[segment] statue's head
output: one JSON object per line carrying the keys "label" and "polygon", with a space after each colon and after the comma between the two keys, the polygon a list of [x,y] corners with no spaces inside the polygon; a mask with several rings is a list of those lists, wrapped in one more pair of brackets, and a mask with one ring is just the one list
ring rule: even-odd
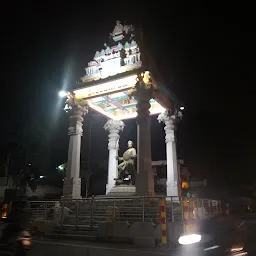
{"label": "statue's head", "polygon": [[132,148],[133,147],[133,143],[130,139],[127,144],[128,144],[128,148]]}

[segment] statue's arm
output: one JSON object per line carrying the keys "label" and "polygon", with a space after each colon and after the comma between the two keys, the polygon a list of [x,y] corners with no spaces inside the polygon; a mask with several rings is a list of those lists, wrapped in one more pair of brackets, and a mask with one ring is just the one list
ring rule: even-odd
{"label": "statue's arm", "polygon": [[137,154],[136,153],[136,149],[133,149],[132,152],[132,156],[131,154],[132,158],[136,158]]}
{"label": "statue's arm", "polygon": [[116,158],[120,161],[123,161],[123,157],[116,156],[118,157]]}

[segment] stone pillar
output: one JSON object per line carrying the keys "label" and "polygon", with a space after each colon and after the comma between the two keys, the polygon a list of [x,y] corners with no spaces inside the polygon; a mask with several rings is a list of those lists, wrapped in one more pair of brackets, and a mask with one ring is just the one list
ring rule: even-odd
{"label": "stone pillar", "polygon": [[151,197],[155,196],[154,187],[154,181],[152,168],[151,145],[151,134],[150,129],[151,121],[150,114],[149,110],[151,106],[149,102],[153,97],[153,86],[145,84],[141,76],[138,75],[136,86],[132,89],[131,94],[136,99],[137,103],[137,165],[136,190],[136,194],[139,196],[147,196]]}
{"label": "stone pillar", "polygon": [[83,126],[83,116],[88,110],[87,108],[79,105],[72,106],[72,114],[70,118],[70,126],[68,130],[68,135],[70,136],[69,145],[68,155],[67,172],[65,180],[64,178],[63,196],[67,198],[77,199],[81,198],[81,189],[80,166],[80,161],[81,139],[83,131],[82,124]]}
{"label": "stone pillar", "polygon": [[104,129],[109,131],[109,135],[108,136],[109,140],[108,145],[109,154],[108,169],[108,182],[106,186],[106,194],[108,194],[115,186],[117,176],[118,172],[117,168],[118,166],[118,161],[117,159],[118,155],[118,151],[119,137],[120,139],[119,132],[123,130],[125,125],[122,121],[116,120],[108,120],[106,124],[104,125]]}
{"label": "stone pillar", "polygon": [[167,196],[179,197],[179,193],[178,180],[179,182],[178,171],[177,159],[176,146],[174,130],[175,126],[174,124],[175,120],[175,116],[170,114],[170,111],[166,110],[163,114],[162,112],[158,117],[158,122],[163,122],[165,125],[164,129],[166,134],[165,138],[166,146],[167,168],[167,178],[166,187],[167,185],[166,192]]}

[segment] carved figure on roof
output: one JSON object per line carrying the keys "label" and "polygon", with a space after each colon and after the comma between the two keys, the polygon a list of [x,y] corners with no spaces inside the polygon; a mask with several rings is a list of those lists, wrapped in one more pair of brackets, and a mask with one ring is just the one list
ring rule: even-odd
{"label": "carved figure on roof", "polygon": [[129,42],[126,41],[125,44],[125,49],[128,49],[130,46]]}
{"label": "carved figure on roof", "polygon": [[117,47],[119,51],[123,48],[123,45],[119,42]]}
{"label": "carved figure on roof", "polygon": [[110,46],[109,48],[108,45],[105,51],[106,54],[110,54],[111,52]]}
{"label": "carved figure on roof", "polygon": [[96,66],[98,64],[97,61],[93,60],[94,61],[90,61],[88,64],[88,67]]}
{"label": "carved figure on roof", "polygon": [[100,52],[98,51],[96,51],[95,56],[95,58],[99,58],[100,56]]}
{"label": "carved figure on roof", "polygon": [[112,36],[115,36],[123,33],[123,28],[124,28],[120,21],[118,20],[117,19],[115,27],[112,33]]}
{"label": "carved figure on roof", "polygon": [[134,31],[134,29],[132,25],[124,25],[123,30],[125,34],[129,34],[127,33]]}
{"label": "carved figure on roof", "polygon": [[105,50],[103,48],[100,53],[100,56],[104,56],[105,54]]}
{"label": "carved figure on roof", "polygon": [[130,47],[136,47],[137,45],[137,43],[133,40],[132,40],[130,45],[132,46]]}

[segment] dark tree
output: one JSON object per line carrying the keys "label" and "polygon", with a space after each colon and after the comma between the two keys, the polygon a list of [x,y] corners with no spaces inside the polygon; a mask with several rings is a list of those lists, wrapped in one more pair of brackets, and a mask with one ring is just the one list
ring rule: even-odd
{"label": "dark tree", "polygon": [[30,186],[32,190],[36,190],[36,184],[35,182],[37,177],[47,172],[49,167],[50,141],[50,131],[48,127],[41,122],[34,122],[32,123],[28,123],[16,127],[12,130],[9,131],[8,138],[8,147],[6,151],[10,154],[10,161],[9,170],[8,174],[14,177],[14,182],[16,186],[24,190],[27,184]]}

